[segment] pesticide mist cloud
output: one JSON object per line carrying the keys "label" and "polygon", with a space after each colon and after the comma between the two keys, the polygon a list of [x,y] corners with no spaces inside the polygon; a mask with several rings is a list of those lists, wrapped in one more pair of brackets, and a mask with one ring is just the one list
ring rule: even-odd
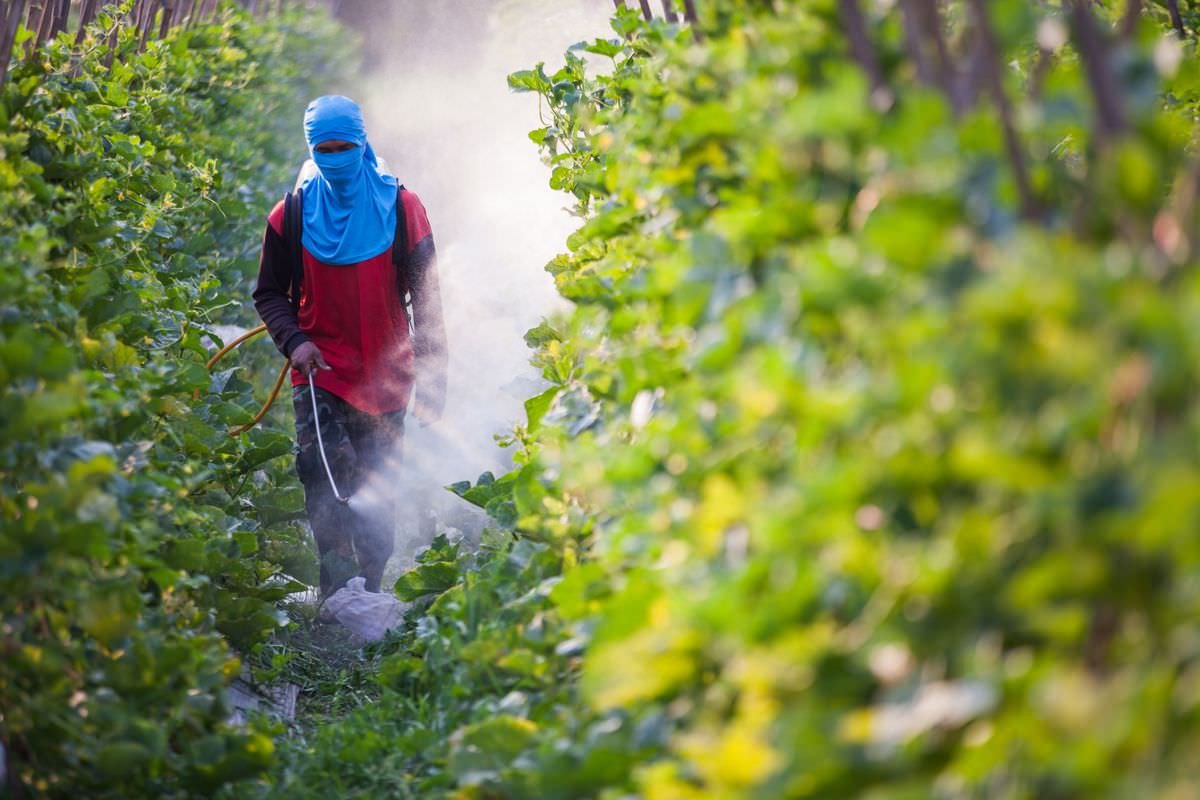
{"label": "pesticide mist cloud", "polygon": [[394,26],[393,36],[374,36],[374,40],[397,43],[352,92],[363,105],[372,142],[404,184],[422,198],[434,229],[450,353],[448,402],[442,422],[426,429],[410,419],[404,446],[404,465],[388,486],[402,494],[401,521],[395,570],[430,534],[416,532],[419,508],[434,505],[444,521],[466,527],[460,502],[440,489],[450,482],[474,478],[483,470],[506,471],[508,457],[492,439],[524,419],[523,400],[534,393],[540,377],[531,366],[522,334],[562,303],[543,265],[563,249],[566,236],[579,224],[563,208],[567,198],[547,188],[549,174],[526,132],[539,126],[537,98],[509,92],[505,75],[544,60],[549,70],[562,62],[562,53],[572,42],[607,34],[611,5],[593,0],[475,2],[430,0],[394,6],[381,17]]}

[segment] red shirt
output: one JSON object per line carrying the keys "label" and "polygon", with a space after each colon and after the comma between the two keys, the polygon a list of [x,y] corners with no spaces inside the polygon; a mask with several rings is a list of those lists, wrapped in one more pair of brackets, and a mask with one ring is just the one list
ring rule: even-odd
{"label": "red shirt", "polygon": [[[317,370],[314,375],[316,385],[331,392],[359,410],[374,415],[406,409],[414,381],[414,352],[390,246],[385,252],[365,261],[344,265],[326,265],[303,248],[303,277],[298,315],[299,329],[318,348],[332,370]],[[404,190],[405,217],[410,252],[432,234],[424,208],[415,194]],[[275,233],[282,236],[284,202],[280,201],[271,212],[268,220]],[[307,378],[297,370],[292,370],[292,386],[307,384]]]}

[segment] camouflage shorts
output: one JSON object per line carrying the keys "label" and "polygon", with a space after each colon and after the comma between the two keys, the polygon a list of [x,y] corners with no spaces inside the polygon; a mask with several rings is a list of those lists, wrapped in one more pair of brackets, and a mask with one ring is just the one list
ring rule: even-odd
{"label": "camouflage shorts", "polygon": [[374,416],[360,411],[326,390],[316,388],[317,414],[314,418],[310,386],[302,385],[293,388],[296,429],[296,469],[305,491],[305,505],[321,561],[321,588],[324,595],[334,591],[356,574],[364,575],[368,590],[378,591],[384,567],[393,550],[395,529],[394,502],[387,498],[376,498],[375,506],[385,508],[388,512],[367,517],[354,513],[334,497],[318,448],[317,429],[318,424],[331,471],[342,495],[350,496],[362,489],[370,482],[373,488],[390,484],[387,473],[399,466],[404,428],[404,411]]}

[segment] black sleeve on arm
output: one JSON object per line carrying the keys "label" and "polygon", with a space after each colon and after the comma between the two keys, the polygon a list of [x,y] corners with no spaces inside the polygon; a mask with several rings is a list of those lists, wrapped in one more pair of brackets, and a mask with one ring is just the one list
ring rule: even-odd
{"label": "black sleeve on arm", "polygon": [[291,264],[286,243],[281,235],[268,223],[263,242],[258,279],[253,295],[255,308],[277,348],[288,359],[296,348],[308,339],[300,330],[296,312],[289,295],[291,284]]}
{"label": "black sleeve on arm", "polygon": [[446,398],[448,354],[436,264],[436,254],[432,235],[426,235],[412,250],[408,259],[409,273],[409,285],[412,297],[413,325],[417,375],[416,388],[418,403],[440,415],[444,407]]}

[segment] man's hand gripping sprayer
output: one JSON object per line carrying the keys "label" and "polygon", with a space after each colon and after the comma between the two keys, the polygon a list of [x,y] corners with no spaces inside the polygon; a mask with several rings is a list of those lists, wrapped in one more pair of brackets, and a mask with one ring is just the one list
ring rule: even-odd
{"label": "man's hand gripping sprayer", "polygon": [[[318,448],[334,496],[339,502],[349,505],[350,497],[341,495],[334,478],[327,457],[321,432],[320,419],[317,406],[313,372],[314,367],[310,366],[306,373],[309,385],[314,417],[316,424]],[[250,423],[232,428],[229,432],[230,437],[240,435],[258,423],[264,416],[277,397],[287,372],[292,366],[290,362],[285,360],[284,366],[268,399]],[[266,325],[260,325],[242,335],[218,351],[207,363],[207,368],[210,372],[218,361],[226,354],[250,339],[266,330]]]}

